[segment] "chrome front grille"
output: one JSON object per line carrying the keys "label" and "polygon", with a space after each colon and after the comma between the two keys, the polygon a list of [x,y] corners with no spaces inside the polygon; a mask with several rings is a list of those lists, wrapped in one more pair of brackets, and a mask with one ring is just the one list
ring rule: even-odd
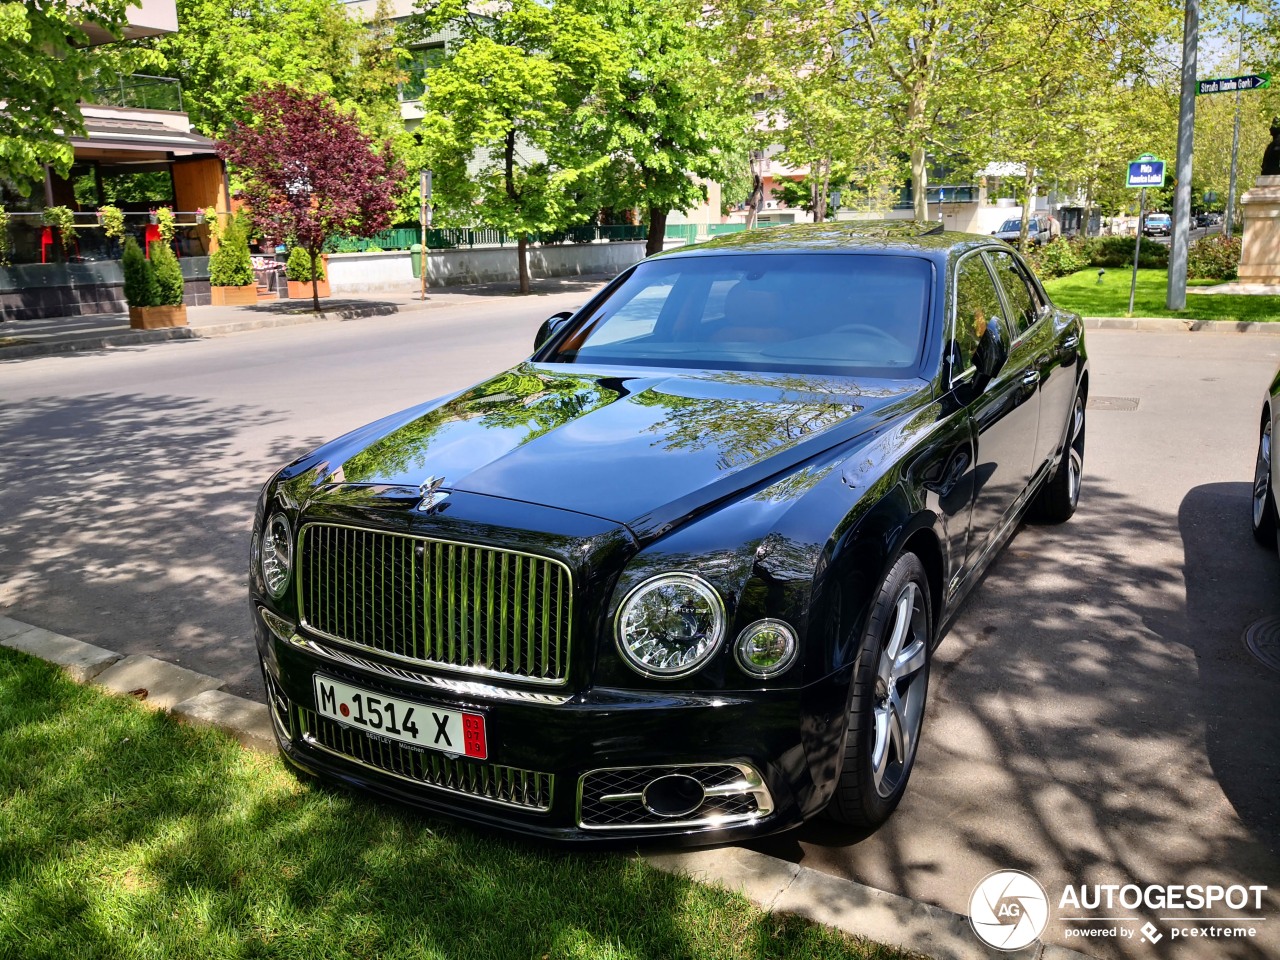
{"label": "chrome front grille", "polygon": [[572,582],[566,565],[544,557],[493,548],[333,524],[312,523],[302,528],[299,546],[299,598],[301,619],[309,628],[324,637],[417,664],[494,677],[506,677],[545,684],[566,682],[572,621]]}
{"label": "chrome front grille", "polygon": [[555,777],[551,774],[451,757],[437,752],[417,749],[389,740],[372,737],[301,707],[295,707],[297,721],[305,742],[346,759],[414,783],[526,810],[546,812],[551,807]]}

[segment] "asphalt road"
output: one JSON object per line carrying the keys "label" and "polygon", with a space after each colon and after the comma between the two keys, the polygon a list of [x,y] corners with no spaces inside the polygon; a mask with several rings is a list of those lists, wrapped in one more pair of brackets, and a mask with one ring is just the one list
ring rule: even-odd
{"label": "asphalt road", "polygon": [[[819,822],[754,847],[967,914],[970,891],[992,869],[1022,868],[1041,880],[1055,906],[1046,938],[1101,957],[1262,958],[1280,954],[1280,678],[1250,658],[1240,638],[1249,623],[1280,612],[1280,559],[1251,542],[1247,521],[1257,415],[1263,390],[1280,361],[1280,345],[1268,336],[1090,332],[1093,377],[1084,496],[1078,516],[1062,527],[1023,527],[971,599],[937,654],[929,715],[911,790],[893,821],[871,838],[844,836]],[[225,678],[234,693],[261,697],[245,602],[248,533],[256,492],[274,468],[318,442],[392,411],[465,385],[526,355],[541,319],[586,299],[581,292],[233,336],[0,364],[0,612],[127,653],[148,653]],[[1066,884],[1269,884],[1252,941],[1073,939],[1057,901]],[[1142,909],[1120,912],[1141,922],[1190,913]]]}

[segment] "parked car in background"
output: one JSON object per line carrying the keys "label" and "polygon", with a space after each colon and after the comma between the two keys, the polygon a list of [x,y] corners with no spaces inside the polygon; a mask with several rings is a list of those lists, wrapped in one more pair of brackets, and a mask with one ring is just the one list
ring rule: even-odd
{"label": "parked car in background", "polygon": [[1170,215],[1166,213],[1151,213],[1146,215],[1142,230],[1143,234],[1149,236],[1167,236],[1171,235],[1172,223]]}
{"label": "parked car in background", "polygon": [[[1051,238],[1051,232],[1047,218],[1036,216],[1029,219],[1028,226],[1027,240],[1029,245],[1041,245],[1048,242]],[[1016,246],[1019,242],[1021,237],[1021,218],[1012,218],[1005,221],[992,235]]]}
{"label": "parked car in background", "polygon": [[862,830],[883,824],[904,796],[922,733],[933,650],[968,594],[1026,514],[1054,523],[1070,518],[1080,498],[1089,379],[1081,317],[1056,308],[1020,257],[1005,244],[921,222],[852,222],[755,230],[658,255],[629,268],[576,313],[554,315],[538,329],[531,358],[468,389],[390,416],[322,446],[281,469],[263,488],[254,519],[250,588],[254,624],[276,736],[286,759],[304,772],[473,822],[562,840],[647,839],[701,844],[788,828],[822,812]]}

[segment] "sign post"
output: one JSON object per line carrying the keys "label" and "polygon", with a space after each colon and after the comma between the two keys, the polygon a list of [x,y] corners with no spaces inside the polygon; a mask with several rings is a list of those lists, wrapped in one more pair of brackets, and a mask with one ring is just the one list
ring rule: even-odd
{"label": "sign post", "polygon": [[432,191],[433,171],[429,169],[421,172],[420,177],[420,211],[421,245],[419,266],[421,281],[421,300],[426,301],[427,279],[427,232],[432,222],[432,207],[431,203]]}
{"label": "sign post", "polygon": [[1161,188],[1164,184],[1165,176],[1165,162],[1148,153],[1144,153],[1137,159],[1128,164],[1126,187],[1139,189],[1139,218],[1130,291],[1128,311],[1129,315],[1133,313],[1136,288],[1136,278],[1145,217],[1145,196],[1147,187]]}

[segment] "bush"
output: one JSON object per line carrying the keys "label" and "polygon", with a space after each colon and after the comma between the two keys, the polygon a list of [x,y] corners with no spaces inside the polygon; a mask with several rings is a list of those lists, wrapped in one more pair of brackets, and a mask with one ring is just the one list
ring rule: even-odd
{"label": "bush", "polygon": [[210,283],[215,286],[244,286],[256,283],[244,225],[238,217],[233,217],[222,232],[218,249],[210,256]]}
{"label": "bush", "polygon": [[[1088,259],[1088,265],[1096,267],[1116,267],[1129,266],[1133,263],[1135,242],[1133,237],[1112,236],[1089,239],[1084,245],[1084,253]],[[1168,264],[1169,248],[1149,238],[1143,237],[1140,244],[1138,266],[1142,268],[1165,268]]]}
{"label": "bush", "polygon": [[153,266],[146,258],[142,250],[133,238],[129,237],[125,240],[122,258],[122,269],[124,276],[124,295],[129,306],[137,308],[155,306],[160,303],[160,293]]}
{"label": "bush", "polygon": [[[294,246],[290,252],[286,266],[286,276],[289,281],[310,283],[313,279],[310,256],[306,250],[299,246]],[[318,254],[315,263],[316,268],[314,279],[321,282],[326,279],[323,262]]]}
{"label": "bush", "polygon": [[1239,261],[1241,253],[1241,239],[1237,237],[1228,238],[1221,235],[1203,237],[1189,246],[1188,255],[1188,279],[1209,279],[1232,280],[1237,278]]}
{"label": "bush", "polygon": [[1083,252],[1083,244],[1062,238],[1057,238],[1045,246],[1033,249],[1027,257],[1037,274],[1042,280],[1065,276],[1085,268],[1088,262]]}
{"label": "bush", "polygon": [[158,291],[157,306],[179,306],[183,305],[184,281],[177,258],[167,243],[162,241],[150,244],[151,262]]}

